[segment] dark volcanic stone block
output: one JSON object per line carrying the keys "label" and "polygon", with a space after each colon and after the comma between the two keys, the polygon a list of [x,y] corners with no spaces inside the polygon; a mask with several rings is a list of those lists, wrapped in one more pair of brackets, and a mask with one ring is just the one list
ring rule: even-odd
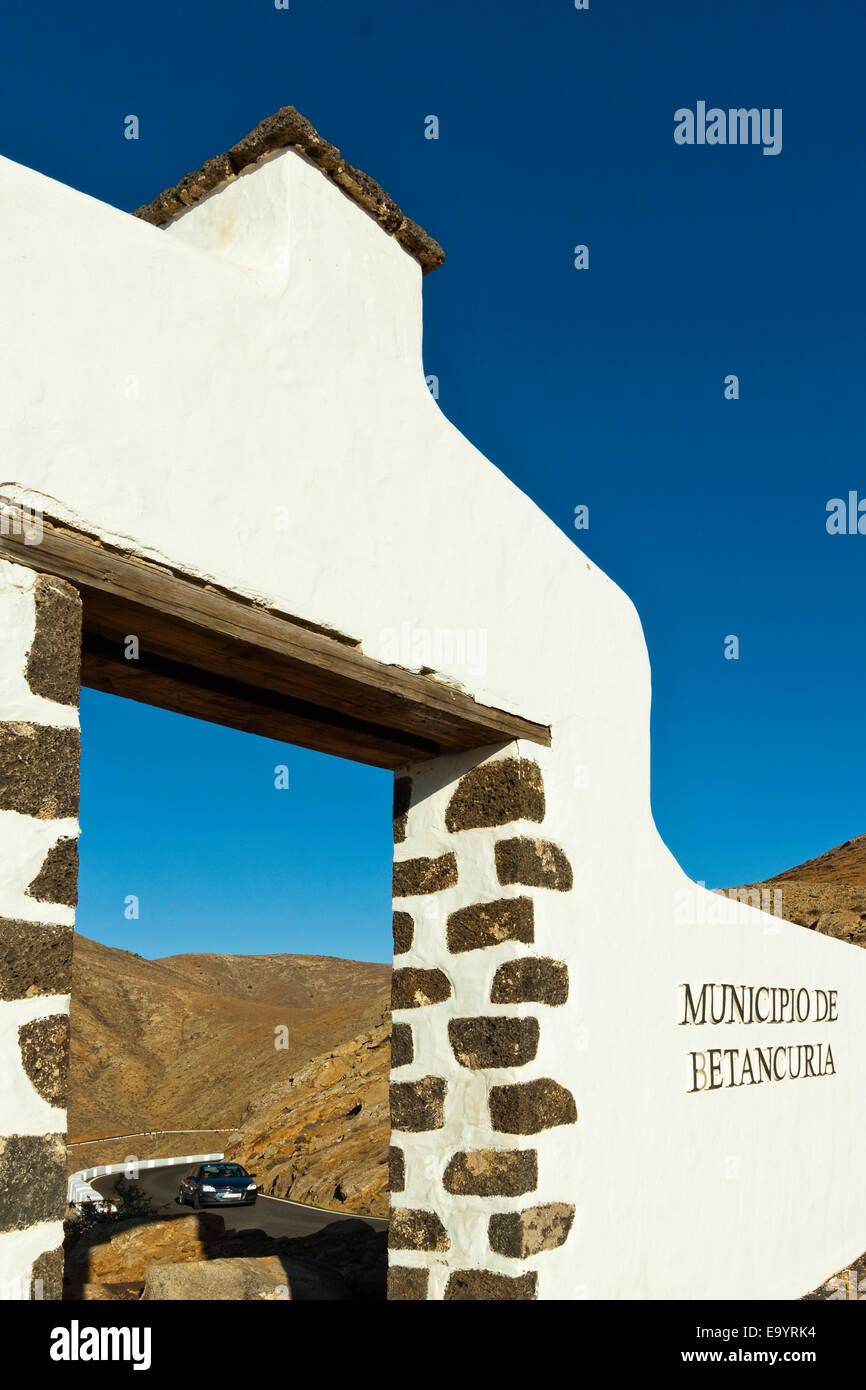
{"label": "dark volcanic stone block", "polygon": [[573,884],[572,869],[565,853],[551,842],[522,837],[497,841],[494,850],[497,874],[501,884],[519,884],[565,891],[571,891]]}
{"label": "dark volcanic stone block", "polygon": [[539,1024],[536,1018],[513,1018],[505,1016],[481,1016],[483,1017],[450,1019],[448,1023],[448,1033],[454,1055],[461,1066],[474,1069],[515,1067],[524,1065],[533,1059],[537,1052],[539,1037]]}
{"label": "dark volcanic stone block", "polygon": [[450,997],[452,991],[450,982],[442,971],[435,969],[424,969],[409,967],[394,970],[392,974],[391,1005],[393,1010],[416,1008],[442,1002]]}
{"label": "dark volcanic stone block", "polygon": [[392,1024],[391,1045],[391,1065],[392,1069],[408,1065],[413,1061],[414,1053],[413,1037],[411,1025],[399,1022]]}
{"label": "dark volcanic stone block", "polygon": [[488,1230],[490,1246],[493,1251],[508,1257],[523,1258],[557,1248],[565,1242],[573,1224],[575,1209],[573,1205],[562,1203],[551,1203],[516,1212],[496,1213],[490,1217]]}
{"label": "dark volcanic stone block", "polygon": [[393,836],[395,843],[403,842],[406,837],[408,811],[411,804],[412,780],[409,776],[395,777],[393,791]]}
{"label": "dark volcanic stone block", "polygon": [[73,940],[73,927],[0,918],[0,1000],[11,1000],[43,995],[64,995],[70,993]]}
{"label": "dark volcanic stone block", "polygon": [[397,1250],[409,1249],[426,1251],[443,1252],[447,1251],[450,1244],[446,1229],[439,1216],[435,1213],[427,1210],[400,1208],[392,1208],[389,1227],[389,1248]]}
{"label": "dark volcanic stone block", "polygon": [[409,913],[399,911],[393,913],[392,922],[394,949],[394,955],[404,954],[412,948],[414,934],[414,924],[413,919]]}
{"label": "dark volcanic stone block", "polygon": [[66,1158],[65,1135],[57,1133],[42,1136],[16,1135],[0,1137],[0,1232],[26,1229],[41,1222],[63,1220],[66,1203]]}
{"label": "dark volcanic stone block", "polygon": [[450,852],[435,858],[419,858],[395,862],[393,866],[393,882],[392,895],[397,898],[427,894],[441,891],[456,884],[458,880],[458,874],[456,856]]}
{"label": "dark volcanic stone block", "polygon": [[449,1162],[443,1177],[444,1190],[456,1195],[483,1196],[519,1196],[536,1189],[538,1180],[537,1152],[533,1150],[498,1150],[487,1149],[455,1153]]}
{"label": "dark volcanic stone block", "polygon": [[36,615],[35,632],[25,671],[26,680],[34,694],[67,705],[78,705],[80,687],[81,639],[81,600],[78,591],[65,580],[51,576],[38,575],[34,591]]}
{"label": "dark volcanic stone block", "polygon": [[503,963],[497,970],[493,979],[490,997],[492,1003],[509,1004],[529,1002],[558,1006],[566,1003],[569,987],[567,966],[563,963],[549,958],[526,957]]}
{"label": "dark volcanic stone block", "polygon": [[456,1272],[450,1275],[444,1295],[445,1301],[515,1301],[535,1300],[537,1296],[537,1276],[533,1271],[513,1277],[486,1270],[475,1269]]}
{"label": "dark volcanic stone block", "polygon": [[576,1105],[572,1093],[551,1078],[541,1078],[530,1082],[490,1088],[489,1103],[492,1127],[499,1132],[518,1134],[534,1134],[551,1127],[575,1123],[577,1119]]}
{"label": "dark volcanic stone block", "polygon": [[515,940],[530,945],[534,939],[534,908],[532,900],[526,896],[469,905],[450,914],[447,921],[446,934],[448,949],[455,954],[499,944],[504,941]]}
{"label": "dark volcanic stone block", "polygon": [[389,1192],[398,1193],[403,1191],[405,1187],[405,1159],[403,1150],[395,1146],[390,1146],[388,1159],[389,1173]]}
{"label": "dark volcanic stone block", "polygon": [[447,1086],[444,1079],[436,1076],[429,1076],[414,1082],[392,1082],[390,1088],[390,1105],[392,1129],[408,1132],[417,1132],[434,1130],[444,1127],[444,1104]]}
{"label": "dark volcanic stone block", "polygon": [[422,1301],[427,1299],[429,1275],[427,1269],[390,1265],[388,1270],[387,1297],[388,1301]]}
{"label": "dark volcanic stone block", "polygon": [[32,1265],[31,1282],[31,1298],[54,1302],[63,1298],[64,1248],[59,1246],[38,1256]]}
{"label": "dark volcanic stone block", "polygon": [[78,847],[76,838],[65,837],[58,840],[48,852],[39,871],[27,888],[27,895],[39,901],[54,903],[73,907],[77,905]]}
{"label": "dark volcanic stone block", "polygon": [[0,722],[0,810],[11,810],[44,820],[75,816],[78,812],[80,739],[77,729],[53,727],[24,722]]}
{"label": "dark volcanic stone block", "polygon": [[445,814],[446,828],[451,832],[482,827],[494,827],[521,819],[542,822],[545,812],[545,799],[541,773],[537,764],[527,759],[504,758],[474,768],[461,778],[450,800]]}
{"label": "dark volcanic stone block", "polygon": [[37,1091],[48,1104],[59,1107],[66,1107],[69,1054],[69,1016],[65,1014],[56,1014],[33,1020],[19,1027],[18,1033],[23,1069]]}

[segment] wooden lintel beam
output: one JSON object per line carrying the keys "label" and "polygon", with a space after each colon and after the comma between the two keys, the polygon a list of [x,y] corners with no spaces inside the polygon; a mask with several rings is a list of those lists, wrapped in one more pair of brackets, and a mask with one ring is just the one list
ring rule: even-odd
{"label": "wooden lintel beam", "polygon": [[[372,659],[348,639],[328,634],[197,580],[117,550],[46,519],[40,544],[26,544],[21,535],[0,534],[0,555],[71,581],[82,592],[85,632],[94,640],[85,652],[85,683],[213,720],[327,751],[341,751],[341,755],[392,767],[442,752],[519,739],[550,745],[548,727],[483,705],[441,681]],[[112,661],[112,645],[120,658],[125,637],[132,632],[140,639],[139,693],[133,693],[128,666]]]}
{"label": "wooden lintel beam", "polygon": [[146,654],[137,661],[126,661],[113,645],[109,652],[99,638],[85,632],[82,655],[82,684],[88,687],[236,729],[367,764],[394,770],[406,764],[428,759],[443,751],[440,747],[358,721],[334,719],[329,712],[227,679]]}

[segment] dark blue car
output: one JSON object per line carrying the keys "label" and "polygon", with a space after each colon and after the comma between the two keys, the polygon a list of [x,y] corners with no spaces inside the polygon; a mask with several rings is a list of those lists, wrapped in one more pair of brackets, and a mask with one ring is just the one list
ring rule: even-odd
{"label": "dark blue car", "polygon": [[258,1189],[254,1178],[239,1163],[212,1161],[198,1164],[181,1181],[178,1197],[179,1204],[190,1204],[197,1209],[209,1205],[255,1205]]}

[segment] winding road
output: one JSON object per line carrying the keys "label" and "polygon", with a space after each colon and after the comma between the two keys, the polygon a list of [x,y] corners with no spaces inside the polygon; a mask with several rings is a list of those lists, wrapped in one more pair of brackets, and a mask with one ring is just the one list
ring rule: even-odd
{"label": "winding road", "polygon": [[[335,1222],[360,1221],[376,1230],[386,1230],[389,1222],[384,1219],[330,1211],[304,1204],[261,1195],[254,1206],[231,1206],[209,1207],[205,1210],[218,1210],[225,1222],[226,1231],[245,1229],[261,1229],[271,1235],[295,1237],[309,1235]],[[187,1170],[187,1164],[174,1164],[167,1166],[141,1170],[136,1181],[152,1199],[155,1216],[162,1217],[192,1210],[178,1205],[176,1199],[181,1178]],[[92,1185],[104,1196],[111,1197],[119,1174],[110,1174],[92,1179]]]}

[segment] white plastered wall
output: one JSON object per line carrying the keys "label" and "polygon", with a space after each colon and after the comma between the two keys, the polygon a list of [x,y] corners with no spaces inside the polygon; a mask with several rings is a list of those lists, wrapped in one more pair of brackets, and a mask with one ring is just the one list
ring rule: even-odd
{"label": "white plastered wall", "polygon": [[[0,721],[78,729],[77,707],[63,705],[32,692],[25,676],[25,659],[35,635],[35,573],[28,568],[0,560]],[[66,1110],[48,1103],[37,1091],[23,1066],[18,1029],[37,1020],[69,1012],[69,995],[35,994],[25,998],[0,1001],[0,1136],[36,1136],[66,1133]],[[72,907],[37,900],[26,891],[38,873],[50,849],[60,839],[78,836],[77,818],[41,819],[12,810],[0,810],[0,918],[73,927],[75,911]],[[30,1277],[33,1260],[63,1243],[62,1220],[42,1221],[26,1229],[0,1232],[0,1298],[25,1300],[31,1297]]]}
{"label": "white plastered wall", "polygon": [[[393,631],[486,633],[486,670],[443,659],[438,669],[482,701],[551,725],[554,747],[538,754],[556,838],[574,866],[575,889],[537,909],[537,950],[569,963],[570,1001],[542,1031],[545,1065],[577,1098],[578,1125],[541,1135],[542,1171],[559,1175],[550,1199],[574,1201],[579,1217],[565,1246],[538,1259],[540,1297],[797,1297],[866,1246],[866,1199],[856,1163],[842,1177],[829,1156],[858,1154],[866,1119],[866,1044],[858,1024],[866,1002],[866,955],[742,907],[729,925],[701,926],[712,898],[694,887],[694,921],[678,921],[687,880],[656,834],[649,803],[649,665],[639,620],[629,599],[447,421],[425,387],[421,358],[421,274],[418,264],[317,170],[289,151],[246,174],[162,232],[7,161],[0,161],[4,233],[0,245],[5,405],[0,431],[4,489],[100,535],[357,638],[370,656],[381,656]],[[837,987],[840,1019],[832,1027],[837,1076],[689,1095],[678,996],[681,981]],[[811,1025],[783,1038],[753,1028],[727,1027],[726,1046],[822,1040]],[[711,833],[715,814],[710,804],[696,810]]]}

